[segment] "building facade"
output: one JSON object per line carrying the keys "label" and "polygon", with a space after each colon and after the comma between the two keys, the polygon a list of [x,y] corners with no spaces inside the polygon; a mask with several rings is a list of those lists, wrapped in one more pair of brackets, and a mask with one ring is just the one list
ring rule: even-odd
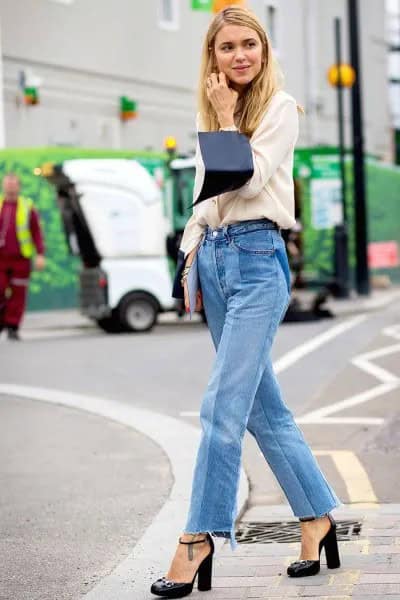
{"label": "building facade", "polygon": [[393,139],[394,151],[396,163],[400,165],[400,0],[386,0],[386,8],[387,10],[386,19],[388,50],[388,66],[389,92],[391,121],[393,132]]}
{"label": "building facade", "polygon": [[[112,0],[0,0],[1,51],[2,56],[5,146],[10,147],[53,146],[61,145],[87,147],[161,150],[165,136],[172,135],[177,138],[180,152],[190,152],[195,146],[195,97],[202,40],[212,14],[192,8],[202,4],[201,0]],[[299,145],[337,144],[336,93],[327,83],[326,71],[334,62],[333,18],[341,16],[343,27],[343,55],[348,61],[347,0],[248,0],[247,5],[259,16],[270,36],[285,77],[285,87],[305,109],[306,113],[302,118]],[[380,0],[362,0],[360,14],[361,59],[366,150],[388,160],[392,150],[387,74],[387,52],[385,38],[385,4]],[[119,113],[121,95],[137,102],[137,118],[122,122]],[[25,105],[21,91],[22,87],[36,88],[39,98],[39,104]],[[349,117],[350,101],[346,91],[346,142],[350,143]]]}

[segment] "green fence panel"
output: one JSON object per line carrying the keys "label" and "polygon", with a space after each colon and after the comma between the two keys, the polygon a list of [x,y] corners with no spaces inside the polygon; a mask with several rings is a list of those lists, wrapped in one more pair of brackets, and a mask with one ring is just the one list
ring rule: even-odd
{"label": "green fence panel", "polygon": [[[305,265],[306,272],[319,278],[333,273],[334,249],[334,227],[316,227],[314,192],[321,191],[314,183],[322,179],[327,181],[338,176],[338,156],[335,148],[296,149],[294,169],[294,174],[299,192],[299,201],[301,208]],[[400,246],[400,168],[390,165],[386,165],[373,159],[366,159],[366,184],[368,224],[368,239],[372,242],[394,241]],[[356,264],[355,257],[355,243],[354,226],[355,220],[353,196],[353,172],[351,156],[346,156],[345,164],[346,182],[346,203],[349,239],[349,263],[351,275],[353,278]],[[384,269],[372,269],[371,273],[388,274],[392,281],[396,283],[400,282],[400,266]]]}
{"label": "green fence panel", "polygon": [[81,265],[78,258],[70,256],[65,240],[61,218],[56,202],[55,188],[42,177],[34,174],[34,170],[48,162],[57,164],[66,160],[82,158],[136,158],[151,174],[155,175],[157,169],[163,170],[165,176],[165,167],[167,156],[161,153],[135,152],[90,149],[60,148],[42,148],[38,149],[8,149],[0,151],[0,180],[8,172],[15,172],[21,178],[21,194],[31,198],[39,212],[45,238],[47,267],[43,272],[33,272],[30,284],[28,303],[28,310],[39,310],[60,309],[76,307],[78,303],[78,275]]}

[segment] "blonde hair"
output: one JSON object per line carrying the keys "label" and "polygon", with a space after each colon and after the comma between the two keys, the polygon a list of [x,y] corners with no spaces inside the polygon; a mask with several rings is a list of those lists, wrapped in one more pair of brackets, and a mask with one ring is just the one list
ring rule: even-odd
{"label": "blonde hair", "polygon": [[219,12],[213,19],[208,29],[204,42],[202,53],[199,79],[198,96],[198,108],[200,115],[200,121],[204,129],[208,131],[216,131],[220,128],[217,115],[207,96],[206,89],[207,78],[216,70],[215,43],[216,35],[224,25],[235,25],[249,27],[258,34],[262,44],[262,68],[246,90],[242,98],[243,102],[243,108],[241,113],[239,127],[240,131],[250,137],[258,126],[267,108],[270,101],[276,92],[282,88],[283,80],[282,74],[274,58],[271,45],[266,33],[257,17],[248,9],[238,6],[230,6]]}

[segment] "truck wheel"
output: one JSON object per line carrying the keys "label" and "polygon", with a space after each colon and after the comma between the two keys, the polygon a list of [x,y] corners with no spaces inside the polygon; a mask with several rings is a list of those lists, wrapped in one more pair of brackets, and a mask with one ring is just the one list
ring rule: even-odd
{"label": "truck wheel", "polygon": [[143,292],[137,292],[127,295],[121,302],[119,308],[119,318],[126,331],[143,332],[151,330],[156,322],[159,309],[157,301],[151,296]]}
{"label": "truck wheel", "polygon": [[125,330],[117,315],[113,314],[111,316],[102,318],[96,320],[98,326],[104,331],[108,333],[121,333]]}

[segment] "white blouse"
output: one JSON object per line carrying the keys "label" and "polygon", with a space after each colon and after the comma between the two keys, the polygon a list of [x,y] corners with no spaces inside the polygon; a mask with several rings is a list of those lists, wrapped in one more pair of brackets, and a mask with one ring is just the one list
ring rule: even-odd
{"label": "white blouse", "polygon": [[[275,222],[283,229],[291,228],[295,224],[294,209],[293,159],[295,145],[298,135],[298,113],[296,101],[288,94],[281,90],[273,96],[259,125],[250,139],[254,168],[254,174],[247,183],[238,189],[203,201],[193,208],[193,214],[186,224],[180,247],[186,256],[199,242],[207,225],[214,228],[246,220],[268,218]],[[196,172],[193,197],[195,201],[200,192],[204,176],[204,166],[200,156],[199,144],[197,144],[196,157]]]}

